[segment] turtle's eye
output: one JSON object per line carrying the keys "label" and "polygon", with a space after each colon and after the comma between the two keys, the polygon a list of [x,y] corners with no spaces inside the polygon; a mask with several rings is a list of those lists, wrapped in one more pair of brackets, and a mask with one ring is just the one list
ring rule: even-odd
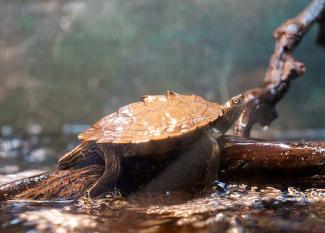
{"label": "turtle's eye", "polygon": [[237,98],[235,98],[232,100],[233,104],[237,104],[241,101]]}

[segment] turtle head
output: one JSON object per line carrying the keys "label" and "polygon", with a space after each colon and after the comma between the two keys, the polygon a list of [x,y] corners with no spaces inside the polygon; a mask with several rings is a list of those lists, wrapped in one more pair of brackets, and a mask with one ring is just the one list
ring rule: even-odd
{"label": "turtle head", "polygon": [[222,106],[222,110],[223,114],[221,118],[217,120],[216,125],[215,123],[214,128],[218,130],[219,132],[224,133],[233,125],[243,111],[246,104],[245,96],[242,94],[233,97],[229,100]]}
{"label": "turtle head", "polygon": [[243,110],[245,106],[246,100],[245,102],[245,97],[243,94],[239,94],[239,95],[233,97],[229,100],[223,105],[223,116],[230,119],[233,123],[235,122]]}

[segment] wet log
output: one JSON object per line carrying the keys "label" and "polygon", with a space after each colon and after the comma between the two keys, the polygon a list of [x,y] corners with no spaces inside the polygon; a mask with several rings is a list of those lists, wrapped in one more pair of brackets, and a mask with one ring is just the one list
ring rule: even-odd
{"label": "wet log", "polygon": [[290,185],[302,187],[325,187],[325,141],[269,141],[254,139],[249,139],[241,137],[227,136],[224,142],[224,148],[221,155],[220,175],[220,179],[227,182],[236,182],[257,185],[263,184],[272,185]]}
{"label": "wet log", "polygon": [[255,123],[263,126],[270,125],[273,120],[277,117],[276,104],[281,100],[288,90],[291,82],[293,80],[305,72],[304,64],[295,60],[293,56],[294,49],[298,46],[304,35],[308,32],[309,28],[317,22],[320,24],[320,29],[318,39],[319,44],[324,45],[325,38],[324,35],[325,22],[324,18],[325,0],[313,0],[300,14],[284,23],[274,32],[275,44],[275,48],[269,62],[269,65],[264,78],[263,86],[246,91],[245,94],[248,103],[245,109],[235,127],[235,134],[239,136],[249,137],[251,129]]}
{"label": "wet log", "polygon": [[[302,185],[322,187],[325,185],[325,141],[278,141],[268,141],[253,139],[247,139],[242,137],[226,136],[223,141],[222,150],[220,157],[220,179],[227,182],[232,181],[258,185],[259,184],[287,184]],[[11,199],[40,199],[44,200],[77,198],[85,194],[88,189],[99,179],[103,172],[103,164],[99,164],[64,170],[58,169],[47,173],[13,182],[4,185],[0,185],[0,200]],[[139,176],[142,181],[145,178],[149,182],[154,176],[158,176],[162,177],[161,173],[167,171],[162,166],[170,166],[170,161],[163,165],[161,160],[155,161],[147,161],[144,160],[140,162],[135,160],[131,161],[127,168],[127,172],[122,176],[118,185],[118,189],[128,189],[128,192],[138,190],[137,180],[133,179]],[[192,168],[191,172],[195,173],[193,166],[186,165],[186,160],[189,164],[193,161],[184,159],[182,167]],[[160,169],[160,175],[149,170],[157,171],[156,167]],[[181,174],[185,171],[178,169]],[[196,169],[202,169],[198,165]],[[150,179],[148,177],[152,175]]]}
{"label": "wet log", "polygon": [[227,136],[224,140],[224,147],[221,156],[221,167],[228,173],[235,172],[259,172],[264,171],[292,173],[314,171],[322,168],[325,164],[325,141],[268,141],[256,139],[249,139],[241,137]]}
{"label": "wet log", "polygon": [[80,168],[76,168],[65,170],[56,169],[42,174],[8,183],[0,186],[0,202],[9,199],[32,199],[43,200],[66,199],[74,199],[84,195],[89,188],[99,179],[102,174],[104,169],[102,165],[93,165]]}

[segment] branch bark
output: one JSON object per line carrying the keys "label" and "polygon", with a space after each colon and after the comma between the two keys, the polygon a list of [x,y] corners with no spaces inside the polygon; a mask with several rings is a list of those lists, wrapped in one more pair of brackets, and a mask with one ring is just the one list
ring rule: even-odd
{"label": "branch bark", "polygon": [[272,176],[276,172],[290,174],[305,173],[317,171],[321,169],[325,166],[325,141],[311,141],[307,142],[303,141],[268,141],[253,139],[246,139],[241,137],[227,136],[225,139],[224,149],[221,155],[221,168],[226,173],[238,173],[242,172],[249,173],[253,173],[272,172]]}
{"label": "branch bark", "polygon": [[307,142],[303,141],[270,141],[247,139],[240,137],[234,137],[232,136],[225,139],[225,146],[221,158],[221,170],[220,179],[229,182],[245,183],[252,185],[272,185],[279,186],[283,185],[287,187],[291,185],[301,187],[316,187],[318,188],[325,187],[325,141],[311,141]]}
{"label": "branch bark", "polygon": [[38,175],[11,182],[0,186],[0,202],[9,199],[34,199],[43,200],[66,199],[77,198],[85,194],[88,189],[98,180],[104,171],[104,167],[100,165],[92,165],[86,167],[74,169],[63,170],[57,169]]}
{"label": "branch bark", "polygon": [[324,19],[325,0],[314,0],[298,15],[294,18],[287,21],[274,31],[274,37],[276,42],[274,52],[270,59],[268,68],[265,75],[263,87],[249,90],[245,93],[246,98],[248,102],[247,106],[242,114],[235,127],[235,134],[240,136],[249,137],[251,129],[254,124],[258,123],[263,126],[268,125],[277,117],[275,106],[282,98],[286,93],[292,80],[303,74],[305,70],[304,64],[295,60],[292,54],[294,50],[299,44],[304,35],[308,32],[309,28],[316,22],[321,22],[321,28],[318,40],[319,42],[324,44]]}

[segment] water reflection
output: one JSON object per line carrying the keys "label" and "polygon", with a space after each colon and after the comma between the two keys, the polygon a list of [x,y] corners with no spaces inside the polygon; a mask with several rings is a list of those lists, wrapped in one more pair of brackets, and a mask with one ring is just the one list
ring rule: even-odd
{"label": "water reflection", "polygon": [[172,193],[168,195],[139,193],[125,198],[118,195],[108,195],[104,198],[91,202],[87,198],[82,198],[74,202],[46,202],[42,201],[32,202],[10,202],[1,206],[1,230],[8,232],[14,232],[14,230],[22,230],[33,229],[39,232],[85,232],[89,231],[104,232],[108,229],[112,232],[199,232],[242,232],[247,230],[255,232],[284,232],[323,232],[325,228],[325,200],[324,189],[316,189],[298,190],[292,187],[282,190],[270,187],[258,188],[259,187],[232,184],[228,186],[227,191],[213,193],[199,197],[188,199],[188,196],[181,193]]}
{"label": "water reflection", "polygon": [[35,224],[35,229],[39,232],[46,232],[50,231],[61,232],[68,232],[82,230],[82,232],[87,232],[87,230],[95,230],[97,226],[96,217],[87,215],[79,214],[73,214],[65,213],[59,210],[55,209],[42,209],[44,210],[32,211],[27,211],[18,215],[17,221],[15,218],[16,222],[22,221],[28,222],[31,224]]}

